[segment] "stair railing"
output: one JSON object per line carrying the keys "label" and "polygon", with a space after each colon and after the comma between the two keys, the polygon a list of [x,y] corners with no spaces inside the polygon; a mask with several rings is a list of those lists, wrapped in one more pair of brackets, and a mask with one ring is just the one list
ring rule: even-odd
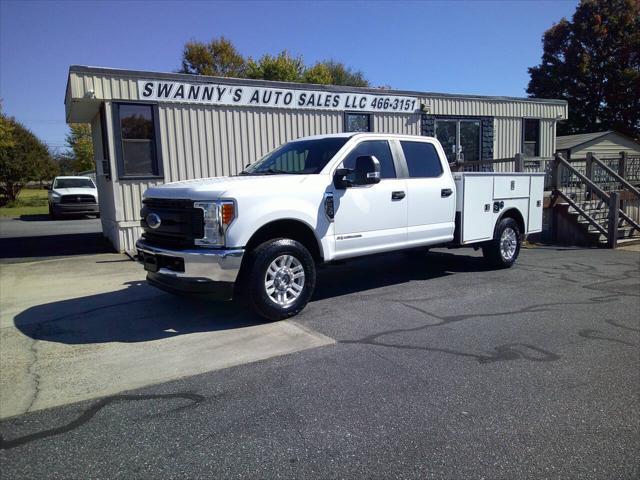
{"label": "stair railing", "polygon": [[[552,172],[553,198],[561,198],[583,217],[598,231],[607,238],[607,243],[610,248],[616,248],[618,240],[619,221],[621,217],[634,228],[640,231],[640,225],[631,219],[624,211],[620,210],[620,194],[616,191],[608,193],[584,174],[578,170],[560,154],[555,153]],[[577,193],[576,188],[586,193],[585,197],[590,199],[594,193],[607,207],[607,230],[594,218],[576,202],[572,195]],[[566,169],[570,175],[577,177],[584,185],[584,191],[580,185],[571,185],[574,181],[565,179],[567,185],[563,185],[562,168]],[[573,188],[573,193],[562,191]]]}

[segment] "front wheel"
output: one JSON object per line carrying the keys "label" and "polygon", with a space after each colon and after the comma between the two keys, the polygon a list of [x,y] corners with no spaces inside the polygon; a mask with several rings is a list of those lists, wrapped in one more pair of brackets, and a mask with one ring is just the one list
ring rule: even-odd
{"label": "front wheel", "polygon": [[280,320],[296,315],[306,306],[314,290],[316,278],[315,265],[313,258],[307,249],[299,242],[289,239],[274,239],[261,244],[251,253],[243,275],[243,294],[247,299],[250,306],[257,314],[270,320]]}
{"label": "front wheel", "polygon": [[493,266],[499,268],[507,268],[512,266],[515,262],[519,254],[522,239],[517,222],[511,218],[506,218],[501,220],[498,226],[493,240],[484,245],[482,248],[484,258]]}

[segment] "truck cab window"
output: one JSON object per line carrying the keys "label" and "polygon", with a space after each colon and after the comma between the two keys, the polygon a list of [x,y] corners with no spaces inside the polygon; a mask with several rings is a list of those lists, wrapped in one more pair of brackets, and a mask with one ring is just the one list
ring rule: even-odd
{"label": "truck cab window", "polygon": [[375,156],[380,163],[381,171],[381,178],[396,178],[396,173],[393,159],[388,142],[385,140],[373,140],[361,142],[351,151],[343,162],[343,167],[352,169],[355,168],[356,159],[360,156]]}
{"label": "truck cab window", "polygon": [[439,177],[443,172],[439,156],[433,144],[424,142],[400,141],[405,156],[410,178],[432,178]]}

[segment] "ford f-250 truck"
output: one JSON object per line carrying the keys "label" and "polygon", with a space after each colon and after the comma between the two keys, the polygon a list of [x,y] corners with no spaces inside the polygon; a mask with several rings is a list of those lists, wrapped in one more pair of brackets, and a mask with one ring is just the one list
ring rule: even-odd
{"label": "ford f-250 truck", "polygon": [[138,258],[148,272],[147,279],[150,284],[172,293],[203,294],[219,299],[229,299],[238,294],[260,315],[273,320],[287,318],[300,312],[311,298],[316,281],[316,265],[363,255],[420,247],[443,246],[480,246],[486,259],[496,267],[509,267],[517,260],[523,236],[541,230],[544,174],[500,173],[452,173],[441,145],[435,138],[384,134],[347,133],[303,138],[284,144],[235,176],[183,181],[150,188],[144,193],[141,220],[144,235],[137,243]]}

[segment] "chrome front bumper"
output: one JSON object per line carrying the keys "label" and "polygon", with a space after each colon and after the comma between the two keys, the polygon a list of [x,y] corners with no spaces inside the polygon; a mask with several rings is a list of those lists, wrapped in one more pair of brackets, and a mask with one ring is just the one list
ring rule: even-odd
{"label": "chrome front bumper", "polygon": [[136,245],[137,251],[159,256],[182,259],[184,263],[184,272],[177,271],[167,268],[161,268],[155,273],[176,278],[209,280],[215,282],[235,282],[240,269],[245,249],[205,249],[171,250],[148,245],[142,240],[137,240]]}

